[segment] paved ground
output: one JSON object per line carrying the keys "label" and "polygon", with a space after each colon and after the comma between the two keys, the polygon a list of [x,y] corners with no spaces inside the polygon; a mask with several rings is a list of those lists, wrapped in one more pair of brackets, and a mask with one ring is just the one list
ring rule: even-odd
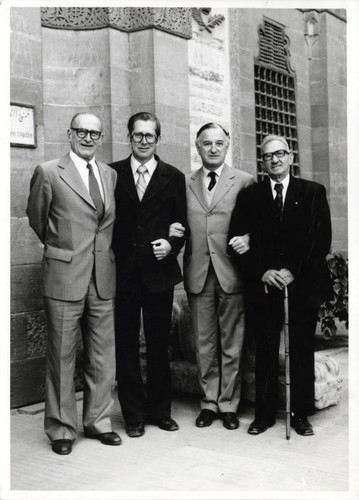
{"label": "paved ground", "polygon": [[[258,498],[302,498],[310,492],[312,499],[322,498],[325,493],[329,494],[328,498],[358,498],[347,495],[348,487],[348,411],[347,348],[339,348],[333,353],[340,363],[344,383],[342,400],[339,405],[317,412],[311,419],[316,432],[314,437],[299,437],[293,430],[290,441],[285,440],[285,425],[282,419],[264,434],[257,436],[247,435],[247,428],[253,417],[253,405],[247,404],[239,410],[240,428],[235,431],[227,431],[218,420],[210,428],[198,429],[193,425],[199,406],[197,398],[177,396],[173,403],[173,415],[180,425],[180,431],[169,433],[147,425],[145,434],[142,438],[132,439],[125,434],[119,404],[115,408],[113,426],[121,435],[124,444],[118,447],[103,446],[100,442],[84,438],[81,431],[71,454],[67,456],[60,456],[53,453],[49,442],[43,432],[43,404],[11,411],[11,492],[2,496],[0,500],[27,498],[37,499],[64,498],[169,498]],[[82,402],[79,398],[78,405],[79,422],[81,420]]]}

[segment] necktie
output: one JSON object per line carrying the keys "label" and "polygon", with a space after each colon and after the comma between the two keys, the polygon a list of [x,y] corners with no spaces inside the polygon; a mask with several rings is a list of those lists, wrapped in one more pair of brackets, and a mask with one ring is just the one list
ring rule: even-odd
{"label": "necktie", "polygon": [[280,183],[276,183],[274,187],[275,191],[276,189],[277,194],[274,200],[275,208],[275,215],[277,220],[280,221],[282,216],[283,204],[283,195],[282,197],[283,185]]}
{"label": "necktie", "polygon": [[210,182],[208,186],[208,190],[211,191],[214,187],[216,183],[216,178],[217,174],[213,171],[212,171],[208,173],[208,177],[210,177]]}
{"label": "necktie", "polygon": [[143,197],[146,190],[147,185],[144,176],[145,172],[147,172],[147,168],[143,165],[141,165],[137,168],[137,172],[139,176],[136,184],[136,188],[139,199],[141,201]]}
{"label": "necktie", "polygon": [[98,217],[98,221],[101,221],[102,218],[104,213],[104,207],[102,198],[98,183],[94,174],[92,165],[88,162],[87,167],[89,171],[89,189],[90,195],[93,201],[97,211]]}

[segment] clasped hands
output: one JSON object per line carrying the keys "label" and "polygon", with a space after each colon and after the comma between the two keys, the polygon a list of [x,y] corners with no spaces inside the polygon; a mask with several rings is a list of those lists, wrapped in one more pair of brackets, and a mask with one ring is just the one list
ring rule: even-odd
{"label": "clasped hands", "polygon": [[265,285],[274,286],[281,290],[286,286],[293,282],[294,277],[290,270],[285,268],[279,269],[281,270],[270,269],[264,273],[262,277],[262,281]]}
{"label": "clasped hands", "polygon": [[[153,246],[153,252],[157,260],[161,260],[168,256],[171,252],[172,248],[170,244],[166,239],[161,238],[150,242]],[[170,225],[169,232],[169,237],[183,237],[185,230],[184,226],[180,223],[175,222]]]}

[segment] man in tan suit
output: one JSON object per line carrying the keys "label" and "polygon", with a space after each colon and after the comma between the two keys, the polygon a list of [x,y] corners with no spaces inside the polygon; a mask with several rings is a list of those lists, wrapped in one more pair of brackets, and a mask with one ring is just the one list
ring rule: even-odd
{"label": "man in tan suit", "polygon": [[79,113],[73,117],[67,134],[71,145],[71,152],[60,159],[52,160],[37,166],[32,178],[27,210],[30,224],[44,246],[42,269],[42,283],[48,330],[47,368],[45,402],[45,431],[52,442],[52,448],[55,453],[66,455],[72,451],[72,442],[77,438],[77,414],[74,379],[77,334],[81,320],[84,351],[84,381],[83,422],[85,436],[99,440],[104,444],[121,445],[121,438],[112,430],[110,418],[113,402],[111,391],[115,380],[114,300],[115,294],[115,260],[111,245],[115,211],[114,190],[117,174],[108,166],[95,160],[95,152],[103,142],[102,124],[97,116],[87,113]]}
{"label": "man in tan suit", "polygon": [[[197,134],[196,147],[202,161],[202,168],[186,176],[186,182],[188,223],[190,231],[184,254],[184,283],[188,296],[196,342],[197,358],[200,383],[203,393],[201,404],[201,412],[196,421],[197,428],[211,425],[214,419],[219,415],[227,429],[236,429],[240,425],[236,414],[240,398],[241,376],[241,356],[244,337],[244,318],[242,288],[242,281],[227,251],[228,245],[228,230],[232,212],[239,191],[255,181],[251,175],[229,167],[224,161],[229,145],[229,133],[217,123],[209,123],[200,128]],[[236,237],[231,243],[239,253],[248,251],[248,239]],[[180,226],[173,223],[170,233],[178,236],[182,234]]]}

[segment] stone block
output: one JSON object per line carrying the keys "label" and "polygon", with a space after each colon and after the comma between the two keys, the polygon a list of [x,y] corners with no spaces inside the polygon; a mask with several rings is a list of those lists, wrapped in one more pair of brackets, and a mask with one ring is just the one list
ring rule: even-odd
{"label": "stone block", "polygon": [[111,105],[120,108],[125,108],[130,106],[130,75],[129,70],[115,67],[111,67],[110,74],[111,81],[110,84],[110,89],[111,95],[110,99]]}
{"label": "stone block", "polygon": [[328,107],[326,102],[323,103],[312,105],[312,113],[311,124],[313,128],[318,127],[324,127],[328,126]]}
{"label": "stone block", "polygon": [[11,408],[15,408],[39,402],[44,400],[46,365],[44,356],[34,358],[14,361],[11,362]]}
{"label": "stone block", "polygon": [[42,78],[42,47],[40,38],[35,38],[30,35],[27,35],[23,33],[16,33],[12,32],[10,40],[10,74],[28,80],[41,82]]}
{"label": "stone block", "polygon": [[26,213],[27,201],[30,189],[30,180],[32,176],[32,171],[35,167],[35,164],[32,170],[20,171],[11,171],[11,184],[10,188],[11,192],[11,216],[20,219],[26,217]]}
{"label": "stone block", "polygon": [[[32,404],[43,401],[45,396],[46,356],[40,356],[23,360],[11,361],[11,408],[16,408]],[[74,378],[76,391],[83,390],[82,351],[80,348],[77,352],[75,376]]]}
{"label": "stone block", "polygon": [[101,66],[109,66],[109,42],[107,29],[93,30],[59,30],[46,28],[42,28],[43,50],[43,61],[44,67],[49,65],[53,67],[72,68],[76,69],[81,68]]}
{"label": "stone block", "polygon": [[41,270],[39,265],[27,265],[23,266],[11,266],[11,312],[14,313],[38,310],[43,309],[43,300],[41,290]]}
{"label": "stone block", "polygon": [[12,7],[10,10],[10,23],[12,32],[16,33],[25,34],[32,37],[36,38],[41,39],[41,17],[39,8],[28,8],[20,7],[22,8]]}
{"label": "stone block", "polygon": [[11,315],[11,360],[22,360],[46,355],[47,334],[46,317],[45,312],[43,310],[31,312]]}
{"label": "stone block", "polygon": [[32,229],[29,225],[28,217],[22,218],[11,218],[11,265],[34,264],[40,264],[42,260],[43,246]]}
{"label": "stone block", "polygon": [[[77,106],[98,106],[104,103],[110,102],[110,77],[109,68],[103,66],[81,67],[77,68],[65,67],[53,67],[50,65],[44,67],[44,101],[48,105],[60,105],[66,103]],[[61,81],[61,85],[59,87],[59,81]]]}

